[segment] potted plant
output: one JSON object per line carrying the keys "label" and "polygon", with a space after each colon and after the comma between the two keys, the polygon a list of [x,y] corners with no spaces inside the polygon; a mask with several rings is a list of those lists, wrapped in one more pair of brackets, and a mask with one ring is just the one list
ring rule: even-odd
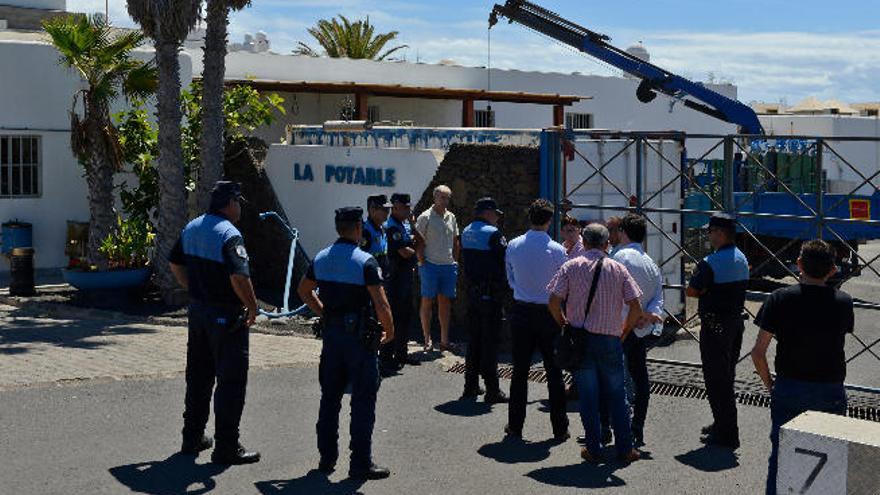
{"label": "potted plant", "polygon": [[99,249],[108,261],[108,270],[97,270],[96,266],[90,265],[80,268],[70,268],[61,271],[66,282],[80,290],[112,290],[141,289],[149,279],[151,269],[149,265],[150,253],[155,235],[149,222],[137,217],[131,217],[124,220],[118,216],[116,228],[103,240]]}

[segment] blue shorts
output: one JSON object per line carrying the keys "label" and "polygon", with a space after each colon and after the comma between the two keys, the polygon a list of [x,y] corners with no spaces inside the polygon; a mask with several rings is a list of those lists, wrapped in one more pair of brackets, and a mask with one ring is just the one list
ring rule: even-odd
{"label": "blue shorts", "polygon": [[434,298],[439,294],[451,299],[455,298],[456,294],[456,289],[458,266],[457,264],[445,265],[438,265],[426,261],[419,268],[421,296],[427,298]]}

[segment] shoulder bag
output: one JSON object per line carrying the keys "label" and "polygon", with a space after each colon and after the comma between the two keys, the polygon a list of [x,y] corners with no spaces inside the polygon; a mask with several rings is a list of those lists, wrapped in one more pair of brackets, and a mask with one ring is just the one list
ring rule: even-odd
{"label": "shoulder bag", "polygon": [[[554,351],[554,361],[561,369],[571,370],[580,367],[585,357],[586,347],[586,330],[574,327],[570,324],[566,324],[557,339]],[[603,264],[605,257],[599,259],[596,265],[585,309],[585,322],[595,295],[596,288],[602,271]]]}

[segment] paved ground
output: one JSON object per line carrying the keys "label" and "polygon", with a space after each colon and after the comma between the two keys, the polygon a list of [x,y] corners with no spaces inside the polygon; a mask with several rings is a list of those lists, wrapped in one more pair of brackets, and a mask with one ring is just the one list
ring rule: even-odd
{"label": "paved ground", "polygon": [[[195,460],[173,454],[178,445],[183,386],[184,329],[97,318],[82,321],[35,316],[22,309],[0,306],[0,485],[3,493],[27,494],[112,493],[176,493],[293,494],[354,493],[371,494],[574,493],[583,488],[598,488],[603,493],[755,493],[761,490],[767,449],[768,411],[762,408],[740,407],[744,445],[737,455],[700,446],[697,429],[708,421],[708,404],[704,401],[654,396],[647,431],[649,459],[627,467],[612,465],[590,467],[579,462],[577,445],[573,441],[555,447],[546,440],[551,436],[542,387],[532,384],[526,444],[503,442],[501,430],[506,420],[506,407],[457,402],[463,376],[443,371],[455,358],[450,356],[420,365],[382,383],[374,445],[377,459],[393,468],[392,479],[360,485],[345,479],[346,463],[329,480],[312,472],[316,462],[314,428],[319,394],[316,363],[319,341],[291,336],[252,335],[252,368],[242,439],[265,454],[259,465],[226,469],[208,464],[206,454]],[[347,445],[347,415],[344,411],[341,446]],[[581,432],[573,408],[570,415],[575,435]]]}

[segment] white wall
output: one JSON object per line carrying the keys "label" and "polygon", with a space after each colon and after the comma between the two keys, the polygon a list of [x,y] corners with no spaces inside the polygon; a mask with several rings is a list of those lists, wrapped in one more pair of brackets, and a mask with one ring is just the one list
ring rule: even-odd
{"label": "white wall", "polygon": [[38,9],[55,10],[59,10],[63,11],[66,10],[66,0],[3,0],[1,4],[12,6]]}
{"label": "white wall", "polygon": [[[291,224],[300,231],[300,243],[310,257],[314,257],[318,251],[336,239],[334,227],[334,211],[343,206],[360,206],[366,210],[366,199],[371,194],[384,194],[389,196],[396,192],[408,192],[417,200],[428,186],[440,164],[442,153],[429,150],[330,147],[305,145],[301,146],[274,145],[270,147],[265,167],[267,174]],[[389,169],[394,170],[394,185],[385,187],[370,185],[339,183],[334,176],[327,181],[327,166],[382,169],[385,174]],[[312,172],[313,180],[296,180],[294,170],[297,163],[302,174],[308,164]]]}
{"label": "white wall", "polygon": [[[43,43],[0,41],[0,65],[15,70],[4,70],[0,81],[0,135],[36,135],[41,137],[41,195],[37,198],[0,198],[0,222],[16,219],[34,224],[35,263],[38,268],[66,267],[67,259],[64,253],[67,220],[88,221],[87,185],[83,177],[83,171],[70,150],[69,113],[74,93],[82,87],[81,80],[73,72],[58,65],[58,53],[52,46]],[[181,80],[185,86],[191,79],[191,66],[188,55],[181,54]],[[152,57],[152,51],[136,51],[136,57],[146,60]],[[125,102],[120,99],[111,111],[115,112],[124,108]],[[0,260],[0,271],[8,271],[9,264]]]}

